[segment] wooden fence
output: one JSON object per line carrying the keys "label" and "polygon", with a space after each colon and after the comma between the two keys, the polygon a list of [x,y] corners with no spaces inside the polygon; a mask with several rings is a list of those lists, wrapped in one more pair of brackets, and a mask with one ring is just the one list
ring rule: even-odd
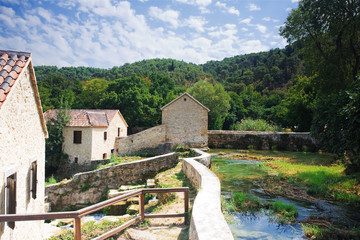
{"label": "wooden fence", "polygon": [[[127,200],[129,198],[139,196],[139,214],[130,220],[123,224],[95,238],[96,240],[105,239],[113,235],[118,233],[128,227],[134,224],[138,221],[147,218],[163,218],[180,217],[184,217],[185,224],[188,224],[189,200],[189,188],[185,187],[181,187],[177,188],[164,188],[144,189],[134,190],[133,192],[129,193],[116,197],[107,200],[84,208],[76,211],[62,212],[57,212],[38,214],[12,214],[0,215],[0,222],[32,221],[33,220],[50,220],[57,219],[72,218],[75,220],[74,229],[74,236],[75,240],[81,240],[81,217],[82,217],[100,210],[104,208],[119,202]],[[145,214],[145,201],[144,203],[146,193],[172,193],[175,192],[184,192],[184,213],[158,214]]]}

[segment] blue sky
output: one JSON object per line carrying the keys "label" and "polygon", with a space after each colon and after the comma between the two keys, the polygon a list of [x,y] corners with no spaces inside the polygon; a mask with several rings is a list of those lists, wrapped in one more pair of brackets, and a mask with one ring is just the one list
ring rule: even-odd
{"label": "blue sky", "polygon": [[297,8],[298,0],[131,0],[126,1],[116,0],[0,0],[0,49],[32,52],[34,65],[79,66],[86,66],[108,68],[145,59],[160,58],[170,58],[198,64],[213,60],[221,60],[226,57],[255,52],[266,51],[272,48],[283,48],[287,43],[279,34],[279,28],[285,21],[292,8]]}

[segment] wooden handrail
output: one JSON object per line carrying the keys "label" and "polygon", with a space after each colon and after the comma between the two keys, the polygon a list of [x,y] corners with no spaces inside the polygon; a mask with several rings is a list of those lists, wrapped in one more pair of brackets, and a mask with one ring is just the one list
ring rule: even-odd
{"label": "wooden handrail", "polygon": [[[139,204],[139,214],[134,218],[128,221],[120,226],[113,229],[94,239],[98,240],[107,238],[117,233],[134,224],[138,221],[147,218],[157,218],[180,217],[184,217],[184,223],[188,225],[189,201],[189,188],[185,187],[181,187],[177,188],[163,188],[143,189],[135,190],[129,193],[109,199],[104,201],[81,209],[76,211],[63,212],[59,212],[36,214],[10,214],[0,215],[0,222],[30,221],[37,220],[47,220],[68,218],[72,218],[75,220],[74,229],[74,234],[75,240],[81,240],[81,220],[80,218],[114,204],[132,197],[138,196],[140,197]],[[144,202],[146,193],[170,193],[173,192],[184,192],[184,213],[158,214],[145,214],[145,204]]]}

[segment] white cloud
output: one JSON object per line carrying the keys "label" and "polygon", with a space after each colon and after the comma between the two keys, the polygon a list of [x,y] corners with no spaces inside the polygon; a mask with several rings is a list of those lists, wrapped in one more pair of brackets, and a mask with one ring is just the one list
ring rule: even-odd
{"label": "white cloud", "polygon": [[250,25],[252,18],[253,17],[248,17],[250,18],[246,18],[240,21],[240,23],[244,23],[248,25]]}
{"label": "white cloud", "polygon": [[291,0],[292,3],[298,3],[300,1],[298,0]]}
{"label": "white cloud", "polygon": [[149,10],[149,15],[154,18],[158,19],[162,21],[170,23],[173,27],[177,28],[179,24],[178,23],[179,13],[178,11],[170,10],[163,11],[163,10],[157,7],[150,7]]}
{"label": "white cloud", "polygon": [[249,10],[252,11],[258,11],[262,9],[256,5],[252,3],[251,2],[248,6]]}
{"label": "white cloud", "polygon": [[261,19],[264,21],[269,22],[271,21],[272,22],[279,22],[279,20],[268,17],[265,17]]}
{"label": "white cloud", "polygon": [[240,14],[240,12],[234,7],[233,6],[229,7],[225,4],[227,3],[222,3],[218,1],[215,5],[220,8],[224,9],[227,13],[239,16]]}
{"label": "white cloud", "polygon": [[286,12],[287,10],[288,12],[292,10],[292,8],[286,8]]}
{"label": "white cloud", "polygon": [[198,6],[202,6],[204,7],[209,5],[210,3],[211,5],[212,0],[176,0],[176,1],[187,4]]}
{"label": "white cloud", "polygon": [[1,2],[6,3],[18,5],[20,5],[20,0],[1,0]]}
{"label": "white cloud", "polygon": [[257,24],[256,25],[257,30],[261,32],[261,33],[265,33],[267,31],[267,27],[263,25]]}
{"label": "white cloud", "polygon": [[187,26],[194,29],[198,32],[204,32],[204,25],[208,23],[207,22],[203,17],[191,16],[189,18],[185,20],[185,26]]}
{"label": "white cloud", "polygon": [[[151,17],[168,23],[174,28],[168,28],[161,26],[153,27],[145,16],[137,13],[128,1],[120,1],[104,0],[100,3],[96,0],[60,0],[55,3],[66,9],[73,5],[73,11],[79,13],[78,17],[71,15],[66,15],[61,14],[53,8],[40,8],[34,7],[25,9],[21,12],[14,9],[0,6],[0,19],[3,23],[4,31],[10,34],[0,35],[0,44],[3,48],[33,52],[34,65],[81,66],[87,66],[107,68],[145,59],[160,58],[172,58],[197,63],[203,63],[212,59],[219,59],[240,54],[267,50],[268,46],[280,47],[287,42],[282,38],[275,38],[268,33],[265,26],[252,24],[252,17],[237,20],[244,24],[238,28],[238,24],[210,25],[210,20],[200,16],[190,16],[180,22],[180,12],[169,9],[161,9],[155,6],[148,12]],[[212,1],[178,0],[200,7],[206,7]],[[258,30],[263,38],[267,37],[266,42],[269,46],[258,40],[252,40],[259,35]],[[178,32],[175,27],[185,31]],[[187,29],[179,27],[187,27],[192,29]]]}

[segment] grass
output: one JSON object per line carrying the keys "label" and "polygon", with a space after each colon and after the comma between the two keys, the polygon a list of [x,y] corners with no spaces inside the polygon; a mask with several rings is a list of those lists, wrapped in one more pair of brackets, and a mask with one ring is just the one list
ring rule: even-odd
{"label": "grass", "polygon": [[360,207],[360,188],[359,175],[347,175],[344,173],[345,167],[338,163],[335,155],[323,153],[297,152],[275,151],[220,149],[214,150],[212,152],[224,154],[231,152],[235,152],[239,154],[230,156],[230,158],[237,158],[264,161],[263,166],[280,179],[285,180],[290,184],[294,184],[306,188],[308,194],[313,196],[346,203],[356,207]]}
{"label": "grass", "polygon": [[360,185],[355,176],[347,175],[344,173],[345,167],[340,165],[324,166],[296,164],[280,161],[272,161],[265,164],[267,166],[273,171],[274,171],[280,176],[293,182],[297,182],[305,185],[309,194],[318,197],[323,197],[329,199],[348,203],[357,207],[360,207],[360,199],[359,195]]}
{"label": "grass", "polygon": [[359,239],[360,232],[360,228],[338,228],[331,225],[327,226],[322,226],[310,224],[301,224],[306,237],[309,239],[325,240],[332,239]]}
{"label": "grass", "polygon": [[136,156],[129,156],[119,157],[115,157],[112,155],[111,159],[110,157],[110,162],[107,164],[100,164],[95,168],[97,169],[101,169],[115,165],[121,164],[123,163],[127,163],[139,160],[144,159],[144,157]]}
{"label": "grass", "polygon": [[242,192],[236,192],[238,193],[234,193],[232,197],[232,202],[234,203],[235,209],[235,210],[243,212],[255,212],[261,209],[262,205],[258,199],[247,194]]}
{"label": "grass", "polygon": [[279,220],[283,222],[294,222],[296,219],[297,214],[297,210],[296,207],[290,204],[286,204],[280,201],[276,201],[270,205],[270,208]]}
{"label": "grass", "polygon": [[232,195],[231,201],[227,201],[223,200],[223,206],[226,210],[231,212],[236,211],[241,212],[246,214],[247,212],[254,213],[260,211],[261,208],[269,209],[271,214],[274,215],[279,223],[286,223],[295,222],[297,214],[297,210],[296,207],[290,204],[286,204],[280,201],[271,202],[267,201],[261,201],[255,197],[251,196],[248,194],[241,192],[237,192]]}
{"label": "grass", "polygon": [[[88,240],[86,239],[91,239],[101,235],[101,234],[105,233],[129,220],[130,220],[131,216],[130,218],[124,219],[114,222],[109,221],[105,221],[100,224],[95,224],[97,223],[93,221],[82,224],[81,233],[81,239]],[[48,238],[48,240],[73,240],[74,238],[74,234],[72,230],[65,230],[62,234]],[[117,239],[112,237],[110,238],[107,239]]]}

